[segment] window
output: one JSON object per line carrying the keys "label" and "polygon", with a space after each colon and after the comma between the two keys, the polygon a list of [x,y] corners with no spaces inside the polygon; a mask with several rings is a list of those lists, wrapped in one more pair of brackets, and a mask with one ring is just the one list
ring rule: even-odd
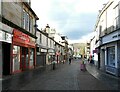
{"label": "window", "polygon": [[42,45],[42,35],[40,33],[40,42]]}
{"label": "window", "polygon": [[50,48],[52,46],[51,39],[50,41]]}
{"label": "window", "polygon": [[24,9],[23,12],[23,18],[22,27],[28,31],[29,31],[29,15]]}
{"label": "window", "polygon": [[48,47],[48,38],[46,36],[46,42]]}
{"label": "window", "polygon": [[115,46],[111,47],[108,47],[107,50],[107,62],[108,66],[116,67],[115,66]]}
{"label": "window", "polygon": [[100,24],[99,29],[98,37],[99,36],[100,38],[102,30],[102,26]]}
{"label": "window", "polygon": [[18,46],[13,46],[13,71],[19,70],[20,68],[20,47]]}
{"label": "window", "polygon": [[34,49],[31,48],[30,51],[30,66],[33,66],[34,58]]}
{"label": "window", "polygon": [[27,12],[27,23],[26,28],[27,26],[26,30],[29,31],[29,14]]}
{"label": "window", "polygon": [[115,30],[119,28],[120,27],[119,24],[119,11],[118,4],[114,9],[114,17],[115,17],[114,21],[114,25],[115,27],[114,28]]}
{"label": "window", "polygon": [[32,33],[33,29],[33,19],[34,18],[30,17],[29,26],[30,31],[29,29],[30,33]]}
{"label": "window", "polygon": [[25,10],[23,10],[23,21],[22,26],[25,30]]}

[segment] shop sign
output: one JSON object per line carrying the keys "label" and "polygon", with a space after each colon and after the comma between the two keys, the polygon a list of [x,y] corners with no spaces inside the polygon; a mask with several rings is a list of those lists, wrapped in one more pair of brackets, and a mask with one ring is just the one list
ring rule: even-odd
{"label": "shop sign", "polygon": [[16,42],[23,43],[29,45],[35,46],[35,43],[32,38],[24,33],[23,33],[16,29],[14,29],[13,34],[14,34],[13,37],[13,41]]}
{"label": "shop sign", "polygon": [[27,44],[30,40],[28,36],[28,35],[25,34],[15,29],[13,34],[15,35],[13,37],[21,42],[26,42]]}
{"label": "shop sign", "polygon": [[0,41],[3,41],[11,43],[12,41],[12,35],[3,31],[0,30]]}
{"label": "shop sign", "polygon": [[116,41],[120,39],[120,32],[119,31],[115,31],[117,32],[114,32],[102,38],[102,40],[103,44],[108,43],[114,41]]}
{"label": "shop sign", "polygon": [[41,49],[41,52],[47,52],[47,50],[45,49]]}

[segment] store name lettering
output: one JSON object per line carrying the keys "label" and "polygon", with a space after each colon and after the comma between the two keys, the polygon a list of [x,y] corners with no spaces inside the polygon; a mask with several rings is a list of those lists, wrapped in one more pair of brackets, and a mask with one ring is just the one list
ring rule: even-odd
{"label": "store name lettering", "polygon": [[30,40],[29,36],[19,31],[15,30],[14,31],[14,37],[18,39],[23,41],[30,42]]}
{"label": "store name lettering", "polygon": [[30,41],[28,37],[27,36],[27,35],[22,34],[24,35],[19,35],[18,38],[22,40],[30,42],[28,41]]}
{"label": "store name lettering", "polygon": [[120,37],[120,34],[112,36],[112,38],[115,38]]}

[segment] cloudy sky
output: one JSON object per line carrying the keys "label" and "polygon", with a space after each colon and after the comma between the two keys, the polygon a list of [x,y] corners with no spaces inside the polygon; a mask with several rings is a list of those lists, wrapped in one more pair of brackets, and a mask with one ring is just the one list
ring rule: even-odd
{"label": "cloudy sky", "polygon": [[57,32],[68,37],[69,41],[69,43],[74,43],[78,42],[83,41],[90,38],[92,35],[93,37],[93,32],[97,17],[98,13],[98,12],[103,6],[103,4],[108,2],[108,0],[31,0],[31,6],[32,8],[38,16],[39,17],[38,26],[39,29],[44,28],[45,28],[46,24],[49,24],[51,28],[55,28]]}

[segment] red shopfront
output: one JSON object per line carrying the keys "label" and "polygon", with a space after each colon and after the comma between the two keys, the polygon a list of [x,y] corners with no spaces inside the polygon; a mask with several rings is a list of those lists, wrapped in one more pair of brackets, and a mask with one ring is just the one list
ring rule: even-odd
{"label": "red shopfront", "polygon": [[36,63],[36,58],[35,60],[36,56],[35,54],[36,52],[35,39],[16,29],[13,29],[13,33],[12,46],[12,61],[11,65],[12,69],[11,67],[11,72],[12,74],[15,73],[23,71],[29,69],[34,68]]}

